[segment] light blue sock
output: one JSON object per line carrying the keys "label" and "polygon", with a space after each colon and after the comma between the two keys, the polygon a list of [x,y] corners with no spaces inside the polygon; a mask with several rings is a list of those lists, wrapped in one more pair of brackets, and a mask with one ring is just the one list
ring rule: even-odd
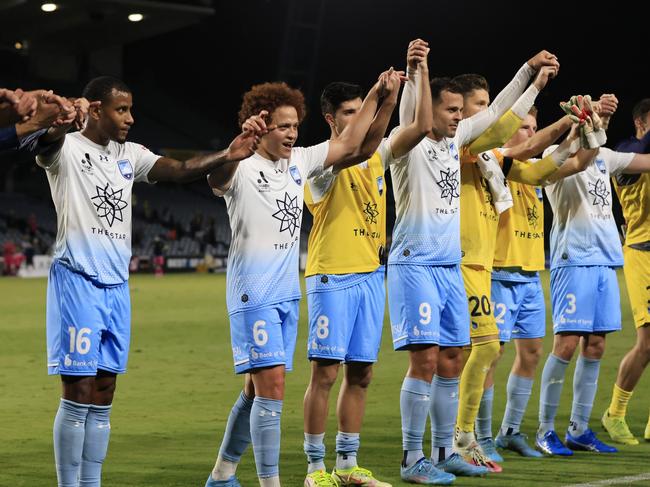
{"label": "light blue sock", "polygon": [[587,430],[595,396],[597,391],[597,387],[600,365],[600,359],[590,359],[580,355],[577,360],[574,376],[573,385],[573,400],[570,421],[570,433],[575,436],[579,436]]}
{"label": "light blue sock", "polygon": [[222,458],[231,462],[238,463],[246,449],[251,442],[251,431],[250,420],[251,410],[254,401],[246,396],[242,390],[239,397],[233,406],[229,415],[223,439],[220,447],[219,454]]}
{"label": "light blue sock", "polygon": [[100,487],[102,466],[107,453],[110,434],[110,421],[111,405],[105,406],[90,405],[86,421],[79,486],[82,487]]}
{"label": "light blue sock", "polygon": [[320,470],[324,471],[326,468],[324,461],[326,450],[324,443],[324,439],[325,433],[315,434],[304,433],[304,441],[303,445],[304,451],[308,459],[308,473]]}
{"label": "light blue sock", "polygon": [[279,462],[281,431],[280,424],[283,402],[282,400],[275,400],[256,396],[251,409],[250,420],[250,428],[253,447],[258,477],[262,479],[267,478],[274,477],[279,475]]}
{"label": "light blue sock", "polygon": [[484,390],[480,403],[479,409],[475,423],[476,435],[477,439],[492,438],[492,415],[494,392],[494,387],[493,385]]}
{"label": "light blue sock", "polygon": [[523,377],[510,373],[507,384],[507,403],[501,427],[501,435],[511,435],[519,432],[531,393],[532,393],[533,379]]}
{"label": "light blue sock", "polygon": [[423,457],[423,439],[430,402],[431,388],[431,383],[421,380],[408,377],[405,377],[402,386],[400,396],[400,403],[403,443],[403,448],[405,455],[403,462],[408,467]]}
{"label": "light blue sock", "polygon": [[53,434],[55,462],[59,487],[78,487],[79,475],[84,445],[85,427],[89,405],[79,404],[62,398],[54,421]]}
{"label": "light blue sock", "polygon": [[430,408],[432,448],[432,460],[436,464],[448,458],[453,452],[453,444],[454,430],[457,416],[459,391],[459,378],[445,378],[435,375],[433,379]]}
{"label": "light blue sock", "polygon": [[340,470],[349,469],[357,466],[357,455],[360,445],[360,433],[349,433],[338,431],[336,438],[336,451],[337,453],[336,468]]}
{"label": "light blue sock", "polygon": [[550,353],[543,370],[541,385],[539,415],[539,420],[540,424],[539,431],[540,436],[551,430],[555,429],[554,422],[561,395],[566,369],[568,366],[569,362],[559,358]]}

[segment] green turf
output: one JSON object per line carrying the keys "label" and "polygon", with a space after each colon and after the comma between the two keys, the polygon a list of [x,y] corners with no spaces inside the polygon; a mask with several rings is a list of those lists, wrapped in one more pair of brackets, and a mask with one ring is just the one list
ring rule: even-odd
{"label": "green turf", "polygon": [[[134,276],[131,281],[133,308],[133,337],[128,374],[119,379],[112,420],[112,436],[104,473],[104,486],[134,487],[155,486],[202,487],[213,464],[229,411],[243,381],[233,374],[225,299],[225,276],[203,275],[169,275],[159,280],[149,276]],[[0,279],[0,462],[0,486],[55,486],[51,427],[59,396],[58,378],[46,376],[44,319],[46,280]],[[387,324],[382,350],[369,395],[359,460],[380,477],[398,486],[401,451],[399,391],[406,366],[407,355],[392,351]],[[523,486],[540,484],[553,486],[650,472],[650,443],[634,447],[621,447],[621,454],[607,456],[583,453],[569,459],[526,460],[506,453],[503,473],[484,479],[458,479],[457,485]],[[284,486],[302,486],[306,460],[302,451],[302,399],[308,379],[309,366],[305,358],[306,307],[303,303],[295,369],[288,377],[282,423],[283,429],[281,467]],[[635,334],[622,278],[624,331],[611,336],[601,370],[600,384],[591,425],[600,433],[599,417],[608,403],[619,362],[633,342]],[[628,420],[633,431],[642,437],[650,401],[647,377],[642,378],[629,409]],[[495,432],[503,414],[506,380],[512,360],[512,347],[508,347],[497,374],[494,422]],[[568,371],[557,425],[560,430],[568,423],[573,366]],[[247,451],[240,467],[240,478],[245,487],[257,486],[252,451]],[[523,429],[531,436],[536,426],[539,385],[537,380]],[[336,424],[331,416],[326,437],[328,466],[333,465]],[[548,352],[550,336],[545,344]]]}

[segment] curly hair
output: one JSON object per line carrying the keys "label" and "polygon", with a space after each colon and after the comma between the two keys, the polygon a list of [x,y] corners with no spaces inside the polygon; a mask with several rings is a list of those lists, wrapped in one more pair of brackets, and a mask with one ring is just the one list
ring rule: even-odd
{"label": "curly hair", "polygon": [[250,117],[259,113],[260,111],[265,110],[271,115],[276,109],[282,106],[291,106],[295,108],[297,113],[299,122],[302,122],[306,114],[306,109],[304,95],[300,90],[292,88],[283,82],[268,82],[262,84],[254,85],[249,91],[244,94],[242,104],[238,116],[240,126]]}

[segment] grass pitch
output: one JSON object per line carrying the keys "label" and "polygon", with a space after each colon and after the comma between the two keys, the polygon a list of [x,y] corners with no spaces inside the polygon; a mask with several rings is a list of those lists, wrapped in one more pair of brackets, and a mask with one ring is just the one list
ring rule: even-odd
{"label": "grass pitch", "polygon": [[[225,275],[185,275],[149,276],[134,276],[131,280],[133,312],[133,332],[128,374],[119,378],[112,416],[112,436],[102,482],[106,487],[202,487],[212,467],[230,409],[243,383],[233,372],[225,294]],[[56,486],[52,447],[52,423],[60,395],[59,378],[46,376],[45,327],[45,279],[28,280],[0,278],[0,456],[0,487]],[[535,485],[556,486],[650,473],[650,442],[634,447],[621,447],[618,455],[579,453],[572,458],[525,459],[506,452],[503,473],[482,479],[458,479],[455,485],[530,486]],[[370,391],[359,456],[360,464],[374,471],[377,477],[398,486],[401,449],[399,390],[407,364],[406,354],[393,352],[387,319],[382,349]],[[294,369],[288,376],[283,415],[281,470],[283,486],[302,486],[306,467],[302,444],[302,398],[310,375],[306,354],[306,304],[303,300]],[[592,416],[592,428],[607,440],[598,419],[608,404],[618,365],[636,337],[622,274],[620,276],[624,330],[610,336],[601,369],[599,388]],[[650,402],[649,373],[641,381],[629,406],[628,421],[634,433],[642,439]],[[505,385],[513,357],[513,347],[509,345],[497,371],[493,431],[498,431],[505,404]],[[568,370],[557,422],[558,432],[567,426],[572,390],[573,364]],[[522,430],[532,437],[536,428],[541,363]],[[326,438],[328,467],[333,467],[336,424],[334,417],[336,390],[332,392],[330,416]],[[257,486],[252,450],[248,450],[238,471],[243,487]],[[544,275],[545,292],[548,297],[548,274]],[[552,341],[550,335],[546,340],[546,354]],[[632,485],[650,485],[648,479]]]}

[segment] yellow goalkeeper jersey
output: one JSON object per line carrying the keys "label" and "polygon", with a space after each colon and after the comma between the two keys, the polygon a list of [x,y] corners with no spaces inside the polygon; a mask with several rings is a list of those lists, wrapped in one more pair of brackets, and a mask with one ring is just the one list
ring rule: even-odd
{"label": "yellow goalkeeper jersey", "polygon": [[476,154],[489,149],[502,146],[517,130],[522,120],[509,110],[491,127],[482,134],[469,146],[464,147],[461,156],[461,190],[460,195],[461,217],[461,237],[462,263],[482,268],[486,270],[491,270],[494,257],[499,216],[494,206],[491,193],[476,162]]}

